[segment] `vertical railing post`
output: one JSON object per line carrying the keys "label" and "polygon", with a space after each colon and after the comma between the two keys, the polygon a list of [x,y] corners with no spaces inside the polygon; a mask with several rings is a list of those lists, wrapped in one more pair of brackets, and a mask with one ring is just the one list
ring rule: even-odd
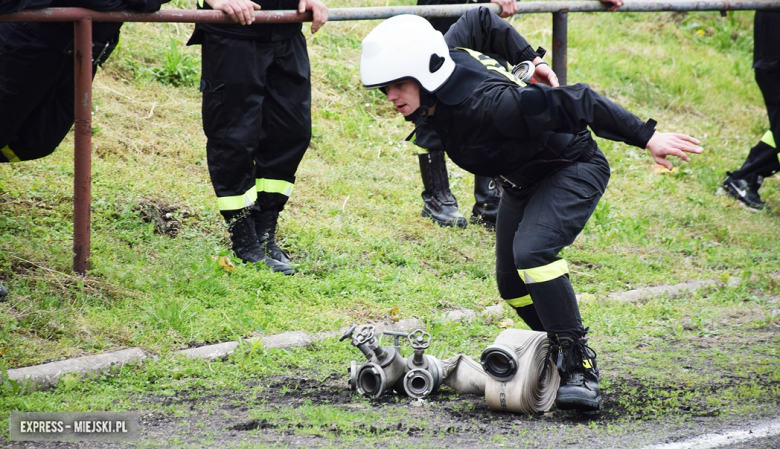
{"label": "vertical railing post", "polygon": [[90,247],[91,169],[91,123],[92,101],[92,76],[93,72],[92,55],[92,20],[90,16],[74,22],[74,99],[75,115],[74,138],[74,227],[73,248],[74,254],[73,269],[76,273],[85,274],[89,268]]}
{"label": "vertical railing post", "polygon": [[568,10],[564,10],[552,13],[553,17],[552,22],[552,29],[553,65],[552,67],[558,78],[560,85],[567,85],[567,49],[568,45],[567,40],[567,20]]}

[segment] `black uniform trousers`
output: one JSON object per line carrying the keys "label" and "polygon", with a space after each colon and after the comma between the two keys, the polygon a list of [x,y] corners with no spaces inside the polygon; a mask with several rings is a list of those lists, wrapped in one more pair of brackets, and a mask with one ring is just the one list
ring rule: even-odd
{"label": "black uniform trousers", "polygon": [[557,256],[564,247],[571,245],[582,230],[595,209],[607,186],[610,175],[609,165],[602,152],[597,149],[588,161],[578,161],[550,175],[529,188],[523,189],[505,188],[500,203],[496,227],[496,260],[497,284],[501,297],[516,309],[521,318],[534,330],[545,331],[549,334],[566,333],[581,335],[585,333],[574,291],[570,283],[566,261]]}
{"label": "black uniform trousers", "polygon": [[41,40],[29,23],[0,23],[0,162],[15,162],[37,159],[50,155],[64,138],[74,122],[74,75],[73,56],[53,48]]}
{"label": "black uniform trousers", "polygon": [[755,68],[755,75],[756,81],[763,95],[769,118],[771,133],[767,133],[761,141],[751,149],[747,158],[740,169],[732,173],[733,177],[746,180],[754,187],[759,184],[761,179],[772,175],[780,170],[780,151],[777,146],[780,139],[780,61],[774,67],[767,69]]}
{"label": "black uniform trousers", "polygon": [[744,179],[750,183],[753,188],[758,189],[762,178],[770,176],[780,170],[778,143],[780,139],[780,30],[780,11],[772,11],[764,10],[755,12],[754,23],[754,50],[753,65],[755,72],[755,78],[764,98],[770,125],[770,130],[750,152],[742,167],[731,174],[736,178]]}
{"label": "black uniform trousers", "polygon": [[201,90],[203,94],[202,113],[204,131],[207,137],[207,158],[211,180],[217,197],[220,211],[232,211],[249,207],[256,201],[261,210],[282,210],[291,192],[295,179],[295,174],[311,139],[311,99],[310,66],[304,35],[298,33],[288,39],[272,42],[236,39],[206,33],[202,45],[202,71]]}

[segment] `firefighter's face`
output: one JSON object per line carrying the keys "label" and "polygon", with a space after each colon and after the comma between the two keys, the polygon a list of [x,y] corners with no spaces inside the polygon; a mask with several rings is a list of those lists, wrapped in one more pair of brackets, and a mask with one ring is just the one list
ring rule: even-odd
{"label": "firefighter's face", "polygon": [[420,84],[414,79],[408,78],[387,86],[386,91],[387,98],[395,106],[397,111],[401,113],[405,117],[410,115],[420,107]]}

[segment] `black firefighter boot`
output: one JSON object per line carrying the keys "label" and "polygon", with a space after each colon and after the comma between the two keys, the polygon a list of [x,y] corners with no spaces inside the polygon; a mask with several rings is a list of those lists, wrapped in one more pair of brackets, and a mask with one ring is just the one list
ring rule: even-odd
{"label": "black firefighter boot", "polygon": [[226,219],[234,253],[245,263],[254,263],[261,262],[272,269],[275,272],[280,272],[286,275],[293,275],[293,270],[290,265],[280,262],[266,255],[262,249],[258,240],[255,230],[255,224],[249,211],[245,209],[237,212],[229,211],[223,211],[222,214]]}
{"label": "black firefighter boot", "polygon": [[259,206],[256,203],[252,209],[252,215],[255,225],[255,229],[261,248],[267,256],[289,266],[292,262],[280,247],[275,240],[275,234],[279,213],[278,211],[261,211]]}
{"label": "black firefighter boot", "polygon": [[556,406],[562,410],[575,410],[583,412],[601,411],[602,403],[599,384],[599,372],[596,362],[596,352],[587,346],[588,340],[584,338],[579,338],[573,334],[560,333],[550,336],[550,349],[561,379],[556,399]]}
{"label": "black firefighter boot", "polygon": [[491,231],[495,229],[497,216],[502,190],[492,177],[475,176],[475,186],[474,191],[475,203],[472,209],[472,223],[481,224]]}
{"label": "black firefighter boot", "polygon": [[458,210],[457,200],[450,191],[444,151],[433,151],[418,154],[420,167],[424,188],[422,195],[424,202],[422,217],[429,218],[440,226],[465,228],[467,223],[465,218]]}

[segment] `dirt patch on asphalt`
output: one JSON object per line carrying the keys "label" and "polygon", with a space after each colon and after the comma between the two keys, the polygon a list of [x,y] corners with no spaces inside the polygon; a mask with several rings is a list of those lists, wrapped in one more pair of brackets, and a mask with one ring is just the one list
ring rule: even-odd
{"label": "dirt patch on asphalt", "polygon": [[[653,424],[653,409],[664,406],[657,398],[679,394],[675,386],[655,386],[632,379],[613,379],[613,387],[603,392],[604,411],[589,415],[555,410],[545,413],[522,415],[489,410],[484,397],[460,393],[445,386],[421,402],[392,393],[370,401],[348,388],[346,376],[334,375],[324,381],[302,376],[280,376],[259,380],[260,389],[247,384],[247,391],[255,389],[256,393],[201,397],[193,399],[180,396],[146,397],[142,401],[174,406],[181,418],[155,412],[142,416],[143,437],[151,441],[173,441],[180,438],[183,445],[198,445],[213,442],[230,446],[242,442],[252,444],[299,447],[352,445],[364,438],[382,446],[386,443],[433,447],[502,446],[507,442],[523,442],[520,447],[573,447],[584,448],[623,447],[642,447],[648,444],[647,435],[684,432],[688,429],[720,429],[728,425],[718,420],[721,411],[702,400],[684,401],[677,405],[666,425]],[[289,417],[284,411],[324,406],[346,411],[372,413],[377,420],[343,429],[335,422],[329,425]],[[715,389],[741,384],[742,379],[734,377],[710,388]],[[628,434],[611,434],[611,428],[631,428]],[[766,379],[777,388],[780,383]]]}

